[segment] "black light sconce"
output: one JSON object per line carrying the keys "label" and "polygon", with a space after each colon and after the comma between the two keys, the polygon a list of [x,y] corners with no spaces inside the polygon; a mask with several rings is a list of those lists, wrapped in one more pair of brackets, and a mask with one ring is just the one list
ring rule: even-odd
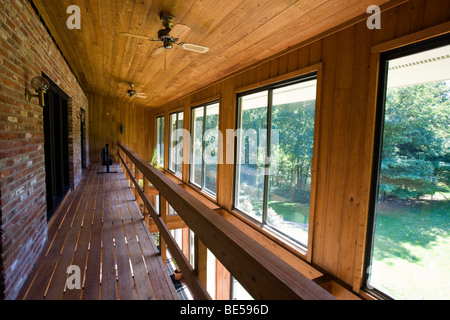
{"label": "black light sconce", "polygon": [[42,108],[43,107],[45,106],[44,99],[44,95],[49,88],[50,88],[50,84],[48,80],[43,77],[36,77],[31,80],[31,85],[35,90],[37,94],[31,94],[31,93],[27,86],[25,89],[25,98],[29,103],[33,97],[38,97],[39,99],[39,104]]}
{"label": "black light sconce", "polygon": [[124,134],[125,129],[124,125],[120,125],[120,130],[121,134]]}

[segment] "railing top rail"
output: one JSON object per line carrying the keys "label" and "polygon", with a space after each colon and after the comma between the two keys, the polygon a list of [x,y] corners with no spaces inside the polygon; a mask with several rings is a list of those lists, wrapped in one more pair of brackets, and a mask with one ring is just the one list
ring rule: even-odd
{"label": "railing top rail", "polygon": [[228,270],[255,299],[268,300],[290,300],[294,299],[309,300],[335,300],[334,296],[299,272],[232,224],[224,219],[206,206],[199,200],[156,169],[127,147],[119,143],[119,147],[134,164],[141,173],[149,180],[205,245]]}

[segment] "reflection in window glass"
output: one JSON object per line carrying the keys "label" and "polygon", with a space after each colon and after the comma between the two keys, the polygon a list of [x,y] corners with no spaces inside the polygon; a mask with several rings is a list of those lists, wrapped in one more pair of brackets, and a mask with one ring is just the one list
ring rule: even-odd
{"label": "reflection in window glass", "polygon": [[218,143],[219,135],[218,131],[219,113],[219,103],[213,103],[208,105],[194,108],[192,110],[192,115],[191,136],[192,142],[191,153],[190,182],[194,184],[198,187],[214,195],[216,194],[217,167],[218,151]]}
{"label": "reflection in window glass", "polygon": [[450,260],[450,75],[450,59],[441,59],[450,56],[450,46],[446,46],[407,55],[403,51],[391,53],[386,56],[387,82],[385,94],[383,125],[380,131],[382,139],[379,151],[379,162],[375,204],[375,217],[368,285],[395,299],[450,299],[450,274],[449,270]]}
{"label": "reflection in window glass", "polygon": [[[263,222],[263,208],[266,154],[267,146],[265,133],[267,126],[268,91],[258,93],[239,97],[239,103],[240,109],[238,122],[239,134],[238,132],[236,171],[236,192],[235,207],[260,222]],[[258,134],[263,131],[263,134]]]}
{"label": "reflection in window glass", "polygon": [[215,103],[206,107],[206,119],[204,139],[205,143],[204,159],[205,165],[204,180],[204,185],[205,189],[214,194],[216,193],[218,154],[219,132],[219,104]]}
{"label": "reflection in window glass", "polygon": [[317,82],[312,80],[274,90],[273,95],[272,118],[272,140],[276,131],[278,135],[278,144],[273,143],[271,157],[278,160],[277,164],[272,163],[272,170],[269,180],[269,194],[267,216],[266,222],[270,226],[307,247],[308,236],[310,205],[311,181],[311,171],[314,139],[315,117],[315,102]]}
{"label": "reflection in window glass", "polygon": [[164,116],[156,118],[156,150],[155,161],[154,165],[158,164],[160,167],[164,167],[164,130],[165,125],[164,120]]}
{"label": "reflection in window glass", "polygon": [[169,137],[170,141],[169,158],[169,170],[170,170],[179,175],[182,175],[182,167],[183,145],[183,112],[178,112],[170,115],[170,128]]}
{"label": "reflection in window glass", "polygon": [[203,148],[204,116],[204,112],[203,108],[197,108],[192,110],[192,116],[193,124],[191,134],[193,140],[192,147],[191,172],[191,182],[201,187],[202,185],[202,177],[203,155]]}

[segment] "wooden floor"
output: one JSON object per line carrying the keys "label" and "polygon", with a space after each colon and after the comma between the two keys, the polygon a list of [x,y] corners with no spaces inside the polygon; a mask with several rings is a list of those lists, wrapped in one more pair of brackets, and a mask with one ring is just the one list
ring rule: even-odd
{"label": "wooden floor", "polygon": [[[36,268],[24,290],[23,299],[38,300],[80,300],[133,300],[138,299],[149,300],[177,300],[178,296],[149,232],[143,221],[138,207],[120,166],[112,166],[111,171],[118,171],[118,174],[97,174],[105,169],[100,166],[95,166],[90,169],[85,170],[82,182],[78,189],[70,194],[49,226],[49,247],[41,263]],[[81,289],[67,289],[66,283],[76,284],[74,273],[67,274],[68,266],[79,266],[81,273]]]}

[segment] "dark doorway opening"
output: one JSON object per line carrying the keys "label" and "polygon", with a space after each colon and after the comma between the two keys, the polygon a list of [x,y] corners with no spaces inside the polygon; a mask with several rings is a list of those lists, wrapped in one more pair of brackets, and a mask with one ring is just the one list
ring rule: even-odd
{"label": "dark doorway opening", "polygon": [[51,86],[45,95],[45,105],[43,109],[44,127],[44,138],[46,181],[47,201],[47,221],[49,221],[61,203],[70,188],[68,128],[68,105],[69,97],[54,83],[47,77],[50,82]]}
{"label": "dark doorway opening", "polygon": [[87,153],[86,142],[87,138],[86,133],[86,114],[84,109],[81,109],[80,116],[81,139],[81,157],[82,169],[86,169],[87,165]]}

